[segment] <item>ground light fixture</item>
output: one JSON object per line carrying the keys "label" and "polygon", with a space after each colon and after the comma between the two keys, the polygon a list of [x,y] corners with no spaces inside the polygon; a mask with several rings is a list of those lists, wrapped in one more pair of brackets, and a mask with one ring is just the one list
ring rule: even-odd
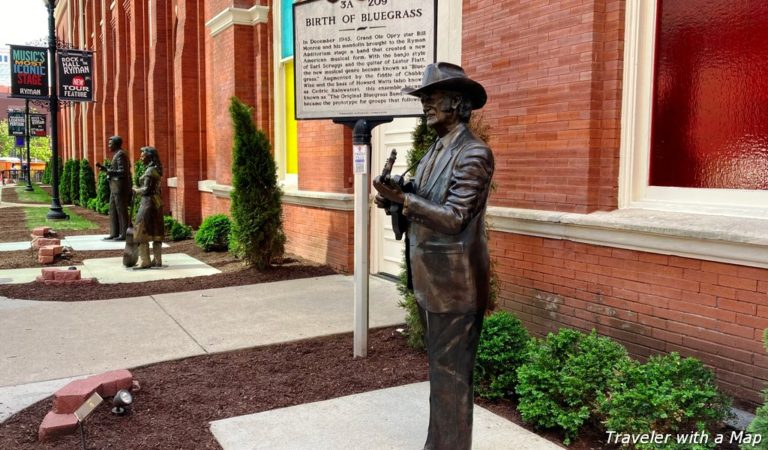
{"label": "ground light fixture", "polygon": [[118,391],[113,398],[112,403],[114,407],[112,409],[112,413],[118,415],[123,415],[127,412],[127,408],[131,405],[133,401],[133,397],[130,391],[126,389],[121,389],[123,390]]}

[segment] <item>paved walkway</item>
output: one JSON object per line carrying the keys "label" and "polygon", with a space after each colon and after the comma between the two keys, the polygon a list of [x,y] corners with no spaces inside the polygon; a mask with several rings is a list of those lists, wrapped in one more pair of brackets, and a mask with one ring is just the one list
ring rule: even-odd
{"label": "paved walkway", "polygon": [[[134,298],[70,303],[16,300],[0,297],[0,342],[7,343],[0,348],[0,422],[16,412],[48,396],[73,379],[113,369],[136,367],[157,362],[353,331],[353,281],[351,276],[334,275],[325,277]],[[254,446],[254,435],[261,440],[274,426],[268,425],[273,418],[258,414],[215,422],[211,429],[223,447],[228,450],[261,448],[280,449],[372,449],[358,437],[375,434],[379,442],[390,442],[381,448],[420,448],[425,437],[428,396],[423,383],[332,400],[328,403],[303,405],[269,412],[288,424],[267,447]],[[476,449],[516,448],[545,450],[559,447],[479,407],[476,412]],[[370,327],[403,324],[405,312],[397,306],[398,296],[394,282],[372,277],[370,281]],[[508,442],[511,446],[498,447],[498,442]]]}

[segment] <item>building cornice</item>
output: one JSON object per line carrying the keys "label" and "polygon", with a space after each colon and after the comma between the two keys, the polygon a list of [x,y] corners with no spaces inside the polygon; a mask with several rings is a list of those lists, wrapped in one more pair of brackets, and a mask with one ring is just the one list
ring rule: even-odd
{"label": "building cornice", "polygon": [[252,26],[258,23],[266,23],[268,17],[269,7],[260,5],[256,5],[248,9],[229,7],[219,13],[206,23],[206,27],[210,29],[210,34],[212,37],[222,32],[235,25],[245,25]]}

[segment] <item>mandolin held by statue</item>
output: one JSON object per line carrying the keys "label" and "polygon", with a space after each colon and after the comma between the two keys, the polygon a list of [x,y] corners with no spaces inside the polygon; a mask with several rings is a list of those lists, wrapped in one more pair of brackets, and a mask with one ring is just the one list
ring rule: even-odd
{"label": "mandolin held by statue", "polygon": [[[407,220],[402,212],[403,208],[403,205],[398,203],[390,203],[389,207],[385,209],[386,214],[391,216],[392,220],[392,226],[396,240],[401,240],[406,229],[407,225]],[[391,176],[391,172],[397,156],[397,150],[393,149],[383,168],[381,175],[382,182],[391,186],[398,185],[402,189],[404,186],[403,178],[399,175]]]}

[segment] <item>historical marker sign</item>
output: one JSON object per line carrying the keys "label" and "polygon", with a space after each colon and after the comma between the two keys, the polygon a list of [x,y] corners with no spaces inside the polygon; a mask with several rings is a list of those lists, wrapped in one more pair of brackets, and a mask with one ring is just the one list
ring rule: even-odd
{"label": "historical marker sign", "polygon": [[310,1],[294,4],[296,119],[330,119],[417,116],[423,113],[419,101],[400,92],[403,87],[420,85],[423,70],[426,65],[435,61],[437,1],[389,0],[343,0],[332,2],[325,0]]}
{"label": "historical marker sign", "polygon": [[58,75],[58,95],[60,100],[89,102],[93,101],[93,89],[92,66],[93,53],[89,51],[67,50],[59,50],[57,53]]}
{"label": "historical marker sign", "polygon": [[47,49],[42,47],[19,46],[11,45],[10,50],[11,80],[11,97],[16,97],[32,99],[47,99],[49,95],[48,78]]}

